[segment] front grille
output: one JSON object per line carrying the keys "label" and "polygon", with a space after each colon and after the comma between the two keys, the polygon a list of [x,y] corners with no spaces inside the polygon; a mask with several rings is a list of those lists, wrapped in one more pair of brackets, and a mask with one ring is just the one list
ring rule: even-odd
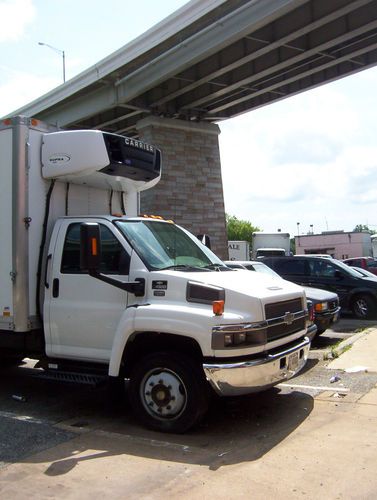
{"label": "front grille", "polygon": [[[265,314],[267,322],[271,320],[279,319],[284,320],[288,313],[297,313],[303,310],[301,298],[269,304],[265,304]],[[305,315],[292,321],[282,322],[281,324],[273,325],[269,325],[267,329],[267,341],[275,340],[292,334],[305,328]]]}
{"label": "front grille", "polygon": [[275,340],[292,334],[296,332],[305,328],[305,317],[295,320],[291,325],[282,324],[274,326],[269,326],[267,329],[267,341]]}
{"label": "front grille", "polygon": [[302,303],[300,298],[296,299],[274,303],[265,305],[265,315],[267,320],[283,316],[288,312],[297,312],[302,310]]}

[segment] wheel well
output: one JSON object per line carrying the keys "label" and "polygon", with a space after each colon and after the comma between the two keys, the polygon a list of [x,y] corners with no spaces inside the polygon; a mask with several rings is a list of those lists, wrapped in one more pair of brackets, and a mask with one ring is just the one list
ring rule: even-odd
{"label": "wheel well", "polygon": [[191,338],[178,335],[158,332],[135,332],[129,339],[127,343],[123,354],[121,367],[122,375],[128,377],[133,366],[141,357],[154,352],[163,351],[173,351],[182,352],[200,361],[203,357],[201,349],[197,341]]}
{"label": "wheel well", "polygon": [[362,296],[366,296],[369,297],[377,306],[377,301],[375,295],[369,291],[368,290],[366,291],[358,291],[354,292],[350,298],[349,304],[352,306],[354,300]]}

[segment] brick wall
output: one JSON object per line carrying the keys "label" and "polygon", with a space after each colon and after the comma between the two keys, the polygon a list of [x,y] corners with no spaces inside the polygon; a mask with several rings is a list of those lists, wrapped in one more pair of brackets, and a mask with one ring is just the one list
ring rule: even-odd
{"label": "brick wall", "polygon": [[212,249],[220,258],[227,259],[227,243],[224,202],[218,139],[219,129],[217,125],[185,122],[176,120],[151,117],[139,122],[138,127],[140,138],[160,148],[162,152],[162,174],[161,181],[154,188],[142,193],[140,203],[141,213],[160,215],[166,218],[170,218],[196,235],[205,233],[209,235],[211,239]]}

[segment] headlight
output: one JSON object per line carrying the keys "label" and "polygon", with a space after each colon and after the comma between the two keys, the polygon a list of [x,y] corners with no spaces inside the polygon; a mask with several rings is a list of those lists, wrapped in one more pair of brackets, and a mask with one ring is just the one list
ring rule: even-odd
{"label": "headlight", "polygon": [[315,311],[318,312],[323,312],[328,310],[329,306],[328,307],[328,302],[323,302],[315,304]]}

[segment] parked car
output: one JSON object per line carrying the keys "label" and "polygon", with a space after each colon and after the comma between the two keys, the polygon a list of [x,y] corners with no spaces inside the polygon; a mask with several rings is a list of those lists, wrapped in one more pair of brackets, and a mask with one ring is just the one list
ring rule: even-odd
{"label": "parked car", "polygon": [[[313,334],[313,327],[309,330],[313,338],[317,332],[318,335],[325,331],[330,325],[339,320],[340,307],[339,304],[339,299],[336,293],[307,286],[303,286],[307,297],[311,304],[312,309],[313,307],[314,323],[316,327]],[[271,275],[281,279],[283,278],[269,267],[260,261],[223,261],[227,266],[236,269],[245,269]]]}
{"label": "parked car", "polygon": [[375,275],[377,275],[377,260],[372,257],[359,257],[355,258],[352,258],[344,259],[343,262],[348,265],[352,267],[358,267],[367,270]]}
{"label": "parked car", "polygon": [[273,257],[263,259],[263,262],[274,270],[285,279],[304,286],[311,286],[331,291],[338,294],[342,310],[350,310],[357,318],[364,319],[369,319],[376,315],[377,309],[377,280],[373,278],[361,276],[359,272],[354,270],[349,266],[338,260],[316,257]]}

